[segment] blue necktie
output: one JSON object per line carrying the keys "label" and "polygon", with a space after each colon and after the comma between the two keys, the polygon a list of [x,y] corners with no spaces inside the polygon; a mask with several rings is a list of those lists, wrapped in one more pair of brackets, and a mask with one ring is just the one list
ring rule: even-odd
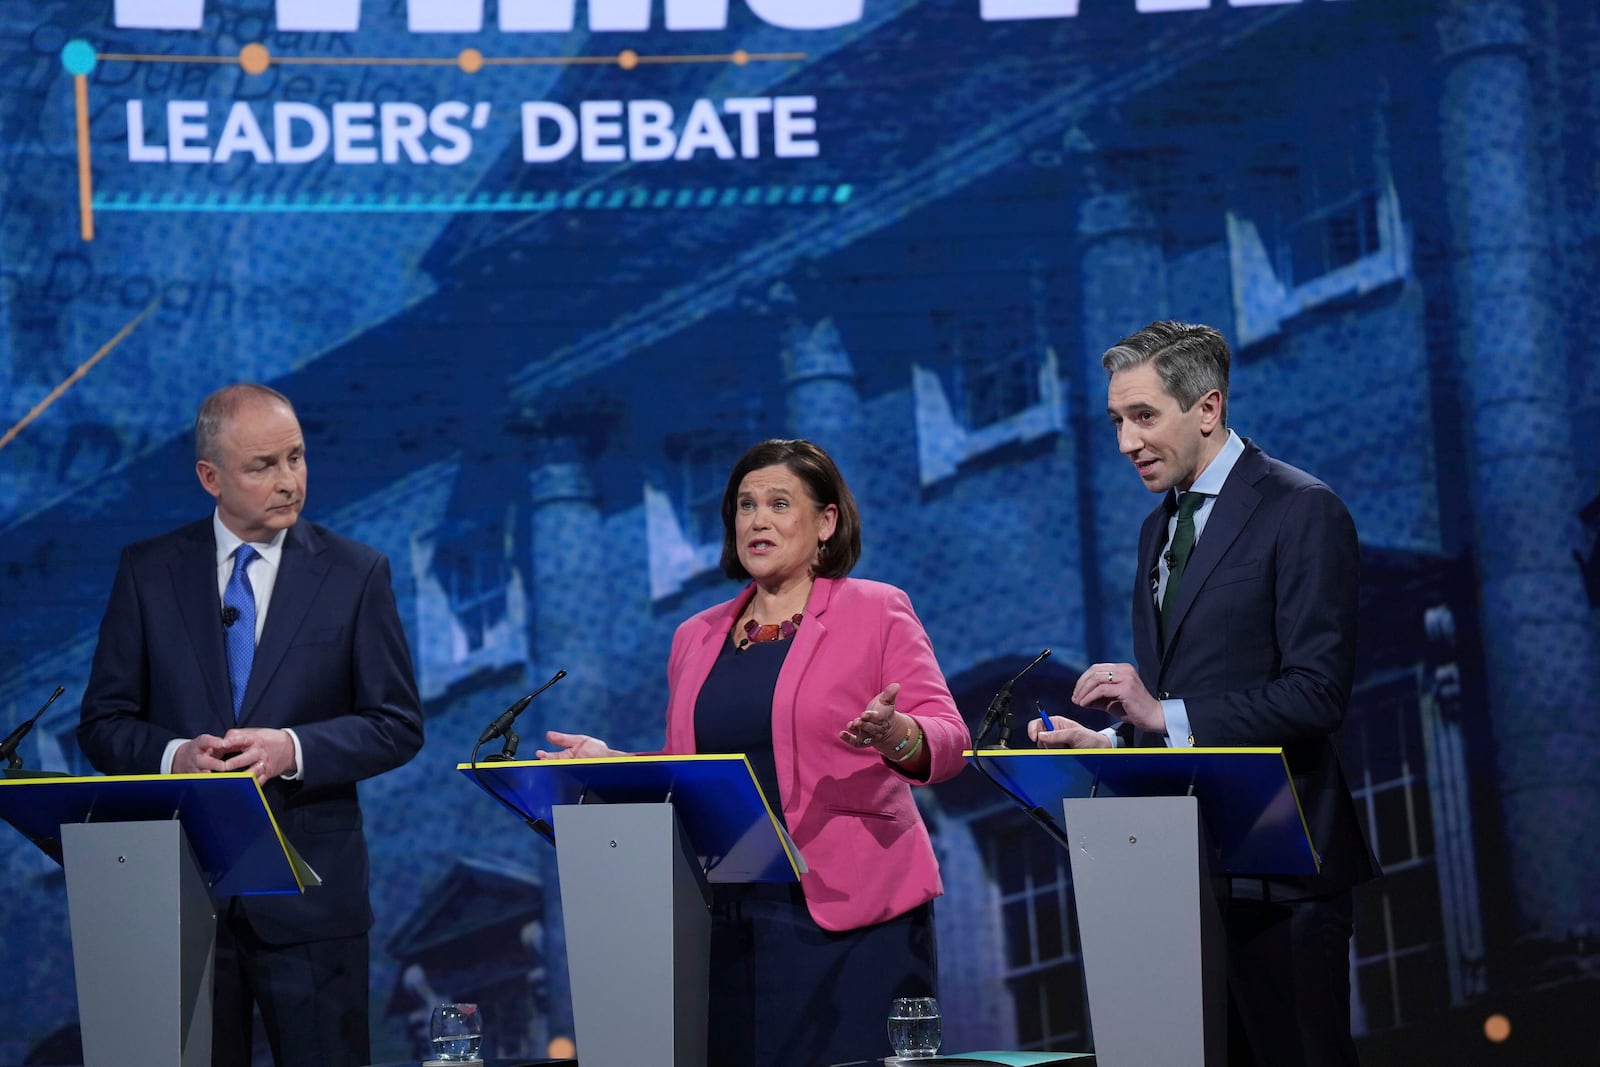
{"label": "blue necktie", "polygon": [[256,550],[248,544],[242,544],[235,552],[234,566],[223,595],[224,617],[232,616],[232,621],[226,625],[224,632],[234,719],[238,719],[251,672],[255,650],[256,608],[254,593],[246,572],[251,561],[258,557]]}

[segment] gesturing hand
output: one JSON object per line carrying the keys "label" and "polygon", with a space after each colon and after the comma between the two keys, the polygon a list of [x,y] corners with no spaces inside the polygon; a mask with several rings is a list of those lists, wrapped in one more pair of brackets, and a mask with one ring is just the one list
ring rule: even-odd
{"label": "gesturing hand", "polygon": [[871,747],[891,738],[898,739],[895,733],[895,721],[898,713],[893,705],[901,686],[897,683],[892,683],[872,699],[861,714],[849,722],[839,735],[841,740],[856,747]]}
{"label": "gesturing hand", "polygon": [[540,749],[535,752],[538,759],[606,758],[628,755],[626,753],[611,749],[603,740],[588,735],[563,733],[551,730],[546,735],[549,742],[557,747],[553,750]]}

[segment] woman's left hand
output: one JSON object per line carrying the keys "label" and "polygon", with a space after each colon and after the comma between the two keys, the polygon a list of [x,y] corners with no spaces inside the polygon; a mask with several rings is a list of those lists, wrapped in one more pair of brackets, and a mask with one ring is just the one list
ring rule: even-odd
{"label": "woman's left hand", "polygon": [[855,747],[862,748],[872,747],[889,740],[898,741],[895,731],[898,714],[893,703],[900,689],[899,683],[891,683],[869,703],[861,715],[851,721],[839,735],[841,740]]}

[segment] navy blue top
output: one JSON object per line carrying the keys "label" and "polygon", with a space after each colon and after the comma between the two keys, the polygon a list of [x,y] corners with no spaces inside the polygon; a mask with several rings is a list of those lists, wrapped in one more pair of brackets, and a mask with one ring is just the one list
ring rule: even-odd
{"label": "navy blue top", "polygon": [[793,639],[748,644],[743,650],[725,640],[721,651],[700,691],[695,708],[695,746],[698,753],[745,753],[757,780],[775,814],[782,820],[781,802],[777,782],[772,737],[772,706],[776,682]]}
{"label": "navy blue top", "polygon": [[[709,1011],[717,1023],[708,1033],[708,1063],[773,1067],[813,1067],[879,1055],[886,1049],[886,1005],[896,996],[931,996],[935,991],[934,931],[931,905],[925,904],[886,922],[843,932],[823,931],[810,917],[800,885],[786,884],[714,885],[710,961]],[[749,645],[741,651],[726,639],[695,704],[695,747],[699,753],[744,752],[774,811],[782,818],[772,741],[773,694],[791,639]]]}

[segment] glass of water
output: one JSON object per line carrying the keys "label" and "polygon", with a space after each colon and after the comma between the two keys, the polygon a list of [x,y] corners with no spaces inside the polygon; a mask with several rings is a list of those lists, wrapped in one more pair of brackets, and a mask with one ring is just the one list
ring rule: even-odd
{"label": "glass of water", "polygon": [[483,1029],[481,1015],[475,1003],[445,1003],[437,1006],[432,1015],[430,1031],[434,1062],[450,1064],[479,1061]]}
{"label": "glass of water", "polygon": [[904,1059],[912,1059],[935,1056],[941,1044],[941,1018],[937,999],[930,997],[914,998],[897,998],[892,1003],[888,1018],[888,1032],[890,1043],[897,1057]]}

